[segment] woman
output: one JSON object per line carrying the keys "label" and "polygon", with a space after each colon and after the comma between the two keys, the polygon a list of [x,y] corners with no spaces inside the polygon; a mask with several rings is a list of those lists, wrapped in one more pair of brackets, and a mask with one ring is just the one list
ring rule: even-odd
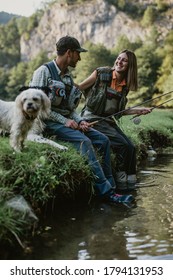
{"label": "woman", "polygon": [[[94,124],[94,128],[108,136],[110,140],[112,149],[116,154],[116,167],[115,178],[118,190],[132,190],[136,188],[136,153],[134,145],[122,131],[117,124],[117,119],[123,115],[142,114],[146,114],[151,112],[151,109],[147,108],[136,108],[125,110],[125,108],[127,101],[127,95],[129,91],[137,91],[138,86],[137,77],[137,62],[135,54],[129,50],[123,50],[118,56],[114,64],[113,68],[105,67],[97,68],[89,77],[79,84],[80,90],[85,90],[86,96],[86,103],[81,115],[87,120],[91,122],[95,120],[100,120]],[[115,115],[109,118],[110,115]],[[104,117],[108,118],[101,120]]]}

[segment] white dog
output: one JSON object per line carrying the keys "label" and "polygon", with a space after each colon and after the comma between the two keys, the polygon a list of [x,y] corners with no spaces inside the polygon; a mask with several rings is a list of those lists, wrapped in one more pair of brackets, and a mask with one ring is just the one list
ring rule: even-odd
{"label": "white dog", "polygon": [[47,144],[52,146],[61,150],[67,150],[68,148],[62,145],[58,144],[58,143],[47,138],[43,137],[42,132],[43,131],[45,126],[41,119],[39,118],[37,118],[34,123],[33,127],[31,129],[28,133],[27,138],[27,140],[35,142]]}
{"label": "white dog", "polygon": [[[49,99],[45,93],[42,90],[34,88],[28,88],[20,93],[13,102],[8,102],[0,100],[0,128],[5,131],[10,132],[10,145],[15,151],[20,152],[23,147],[24,141],[26,138],[29,131],[30,131],[30,136],[27,140],[33,141],[50,144],[50,145],[55,146],[60,149],[65,149],[67,148],[54,142],[48,139],[42,137],[42,131],[43,129],[42,120],[48,118],[50,111],[51,104]],[[36,129],[30,130],[36,125]],[[35,134],[38,133],[38,135]]]}

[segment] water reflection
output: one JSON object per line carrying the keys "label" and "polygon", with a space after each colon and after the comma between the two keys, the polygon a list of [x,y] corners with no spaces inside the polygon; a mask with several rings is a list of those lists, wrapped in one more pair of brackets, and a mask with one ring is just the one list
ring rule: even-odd
{"label": "water reflection", "polygon": [[48,226],[49,230],[40,234],[35,242],[33,254],[28,257],[31,259],[59,259],[64,260],[73,259],[96,260],[100,259],[110,260],[115,259],[119,260],[138,259],[173,259],[173,199],[172,195],[173,189],[173,177],[172,173],[173,165],[173,155],[166,155],[150,160],[146,160],[139,168],[138,176],[140,181],[138,190],[134,194],[136,198],[136,204],[131,208],[124,206],[112,206],[96,201],[89,205],[72,205],[70,209],[66,206],[58,210],[57,213],[45,220],[45,227]]}

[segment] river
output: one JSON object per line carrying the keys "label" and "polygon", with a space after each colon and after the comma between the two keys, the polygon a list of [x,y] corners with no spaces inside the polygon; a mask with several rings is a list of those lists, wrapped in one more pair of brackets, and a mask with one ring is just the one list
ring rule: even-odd
{"label": "river", "polygon": [[23,256],[24,259],[73,260],[119,260],[166,259],[173,259],[173,176],[172,172],[173,168],[173,155],[162,154],[154,158],[149,158],[138,167],[139,188],[133,193],[137,202],[131,208],[121,205],[115,206],[96,201],[88,205],[79,203],[61,207],[55,213],[44,220],[44,225],[43,229],[34,241],[33,249],[31,254]]}

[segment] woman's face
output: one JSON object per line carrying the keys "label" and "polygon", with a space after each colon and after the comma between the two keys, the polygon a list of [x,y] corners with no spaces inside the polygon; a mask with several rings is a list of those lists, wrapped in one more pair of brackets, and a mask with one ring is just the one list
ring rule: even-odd
{"label": "woman's face", "polygon": [[124,72],[126,72],[128,68],[128,58],[126,53],[120,53],[115,61],[114,65],[115,71],[119,73]]}

